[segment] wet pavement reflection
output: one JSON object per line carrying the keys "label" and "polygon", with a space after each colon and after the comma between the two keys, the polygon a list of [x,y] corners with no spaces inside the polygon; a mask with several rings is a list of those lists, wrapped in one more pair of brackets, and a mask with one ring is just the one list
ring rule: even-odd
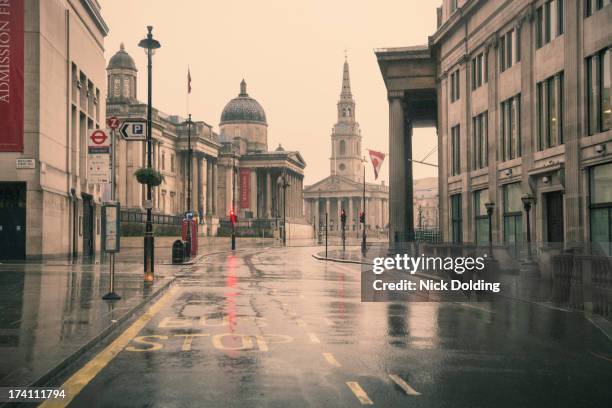
{"label": "wet pavement reflection", "polygon": [[606,406],[612,399],[612,341],[580,314],[507,299],[476,303],[458,302],[360,303],[360,270],[359,266],[321,262],[311,258],[312,248],[277,248],[207,256],[179,277],[168,302],[129,343],[78,395],[71,406],[195,406],[230,407],[259,406],[300,407],[357,406],[371,403],[378,406],[457,407],[523,407]]}
{"label": "wet pavement reflection", "polygon": [[158,279],[152,287],[145,287],[139,267],[132,265],[131,269],[121,268],[117,275],[116,291],[122,294],[121,301],[107,302],[100,298],[109,291],[108,270],[100,265],[83,263],[72,264],[63,260],[41,263],[0,264],[0,386],[25,386],[37,380],[122,317],[147,297],[149,293],[167,280],[169,275],[162,273],[158,274]]}

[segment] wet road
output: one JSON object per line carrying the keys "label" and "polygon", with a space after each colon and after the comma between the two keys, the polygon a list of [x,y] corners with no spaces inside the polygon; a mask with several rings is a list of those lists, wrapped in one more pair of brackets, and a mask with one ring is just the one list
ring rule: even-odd
{"label": "wet road", "polygon": [[504,299],[494,303],[361,303],[359,266],[319,262],[312,258],[313,248],[276,248],[210,256],[190,268],[153,306],[105,350],[68,381],[81,392],[71,402],[72,407],[336,407],[371,405],[385,407],[604,407],[612,401],[612,341],[580,314]]}

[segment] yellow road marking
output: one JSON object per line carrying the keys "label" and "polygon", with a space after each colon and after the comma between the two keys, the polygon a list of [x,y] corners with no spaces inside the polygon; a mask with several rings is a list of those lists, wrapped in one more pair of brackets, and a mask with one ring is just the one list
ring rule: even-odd
{"label": "yellow road marking", "polygon": [[306,325],[306,323],[301,319],[296,319],[296,324],[301,327],[305,327]]}
{"label": "yellow road marking", "polygon": [[313,333],[310,332],[306,334],[309,336],[311,342],[314,343],[320,343],[320,339]]}
{"label": "yellow road marking", "polygon": [[332,353],[327,352],[323,352],[325,353],[322,353],[325,359],[330,365],[338,367],[341,367],[341,365],[335,358]]}
{"label": "yellow road marking", "polygon": [[363,406],[364,405],[373,405],[372,401],[367,394],[362,388],[359,384],[358,382],[346,382],[347,385]]}
{"label": "yellow road marking", "polygon": [[258,335],[256,336],[256,340],[259,350],[262,351],[268,351],[269,349],[266,341],[264,337],[265,336]]}
{"label": "yellow road marking", "polygon": [[60,388],[66,391],[66,398],[62,400],[48,400],[39,406],[40,408],[59,407],[66,407],[98,373],[112,361],[146,325],[170,300],[177,291],[177,287],[173,286],[127,329],[108,346],[68,379]]}
{"label": "yellow road marking", "polygon": [[207,333],[193,333],[191,334],[178,334],[174,336],[179,337],[185,337],[184,340],[182,347],[182,351],[191,351],[192,347],[193,338],[196,337],[206,337],[211,335]]}
{"label": "yellow road marking", "polygon": [[394,374],[389,374],[389,376],[407,395],[416,396],[421,395],[420,393],[415,390],[399,376]]}
{"label": "yellow road marking", "polygon": [[147,336],[138,336],[131,340],[135,343],[140,344],[147,346],[147,348],[139,348],[132,346],[125,347],[125,351],[139,352],[143,352],[154,351],[159,350],[163,348],[163,344],[161,343],[155,342],[150,339],[168,340],[168,336],[162,335],[149,335]]}

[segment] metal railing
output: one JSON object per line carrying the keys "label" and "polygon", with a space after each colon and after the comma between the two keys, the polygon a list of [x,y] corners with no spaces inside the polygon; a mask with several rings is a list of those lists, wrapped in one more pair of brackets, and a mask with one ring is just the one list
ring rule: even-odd
{"label": "metal railing", "polygon": [[[166,225],[180,225],[182,221],[182,216],[177,216],[158,214],[152,214],[152,220],[153,224]],[[146,223],[146,213],[142,212],[128,211],[121,211],[121,222],[142,223]]]}

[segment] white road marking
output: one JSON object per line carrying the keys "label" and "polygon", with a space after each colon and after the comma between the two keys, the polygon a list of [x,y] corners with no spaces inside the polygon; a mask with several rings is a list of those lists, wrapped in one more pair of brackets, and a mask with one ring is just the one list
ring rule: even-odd
{"label": "white road marking", "polygon": [[416,396],[418,396],[422,394],[420,393],[415,390],[399,376],[394,374],[389,374],[389,376],[407,395]]}
{"label": "white road marking", "polygon": [[311,342],[314,343],[320,343],[320,339],[313,333],[310,332],[306,334],[309,336]]}
{"label": "white road marking", "polygon": [[367,394],[359,384],[358,382],[346,382],[347,385],[363,406],[364,405],[373,405],[372,401]]}
{"label": "white road marking", "polygon": [[322,353],[325,359],[328,363],[329,364],[336,367],[341,367],[341,365],[336,359],[333,355],[334,354],[327,352],[323,352],[325,353]]}

